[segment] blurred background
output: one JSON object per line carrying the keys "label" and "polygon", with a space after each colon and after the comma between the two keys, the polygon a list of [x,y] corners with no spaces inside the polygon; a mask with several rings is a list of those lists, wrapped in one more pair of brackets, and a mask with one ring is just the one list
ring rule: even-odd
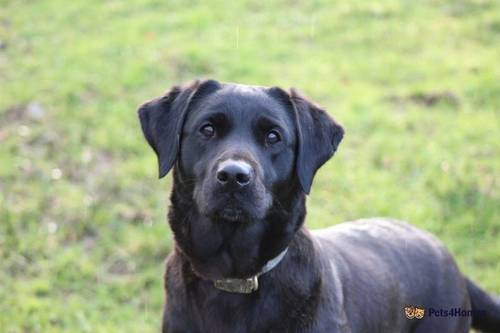
{"label": "blurred background", "polygon": [[163,261],[173,242],[165,218],[171,179],[158,180],[156,158],[144,140],[135,114],[139,103],[161,94],[175,84],[182,84],[197,78],[215,78],[222,81],[297,88],[324,107],[345,126],[346,136],[336,155],[317,175],[309,201],[308,227],[318,228],[361,217],[386,216],[404,219],[439,236],[451,250],[463,271],[490,291],[500,293],[500,2],[492,0],[356,1],[240,1],[124,1],[0,0],[0,332],[158,332],[163,300]]}

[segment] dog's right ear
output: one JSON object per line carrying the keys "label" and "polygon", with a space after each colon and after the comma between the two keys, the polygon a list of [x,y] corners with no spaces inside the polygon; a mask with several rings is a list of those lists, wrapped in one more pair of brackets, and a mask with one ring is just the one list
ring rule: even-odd
{"label": "dog's right ear", "polygon": [[159,177],[162,178],[167,174],[176,162],[179,150],[182,131],[184,123],[191,101],[217,89],[221,87],[220,83],[213,80],[199,81],[198,80],[185,87],[180,87],[176,86],[164,95],[144,103],[139,107],[138,112],[142,130],[147,141],[157,155],[159,168]]}

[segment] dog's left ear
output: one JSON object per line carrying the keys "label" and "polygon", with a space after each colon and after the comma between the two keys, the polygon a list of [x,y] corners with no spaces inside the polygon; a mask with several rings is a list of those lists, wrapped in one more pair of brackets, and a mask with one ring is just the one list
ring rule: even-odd
{"label": "dog's left ear", "polygon": [[273,87],[268,90],[271,95],[284,103],[291,108],[295,120],[297,132],[297,139],[296,174],[303,191],[307,194],[310,192],[314,176],[318,169],[327,161],[332,157],[343,137],[344,133],[342,126],[329,116],[327,112],[297,92],[297,90],[292,88],[289,93],[278,87]]}
{"label": "dog's left ear", "polygon": [[298,140],[298,150],[296,162],[296,170],[299,181],[304,192],[308,194],[312,185],[313,179],[316,172],[322,165],[332,157],[343,137],[344,133],[342,126],[329,116],[327,112],[304,97],[292,88],[291,91],[291,101],[294,107],[297,122]]}
{"label": "dog's left ear", "polygon": [[297,137],[296,174],[302,189],[306,194],[309,194],[315,174],[320,167],[333,156],[344,135],[344,128],[329,116],[327,112],[297,92],[297,90],[292,88],[289,93],[278,87],[273,87],[268,90],[269,94],[282,102],[290,108],[296,123]]}
{"label": "dog's left ear", "polygon": [[341,125],[331,118],[326,111],[322,109],[301,95],[295,89],[291,88],[291,100],[294,107],[297,121],[298,141],[298,148],[296,166],[298,178],[303,191],[308,194],[310,192],[314,176],[320,167],[333,156],[340,142],[344,136],[344,130]]}
{"label": "dog's left ear", "polygon": [[140,106],[138,112],[141,125],[145,138],[157,155],[159,167],[159,177],[161,178],[165,176],[173,166],[177,158],[180,145],[180,139],[184,123],[189,106],[197,99],[222,87],[217,81],[213,80],[199,81],[198,80],[185,87],[181,87],[175,86],[163,96],[154,99],[145,103]]}

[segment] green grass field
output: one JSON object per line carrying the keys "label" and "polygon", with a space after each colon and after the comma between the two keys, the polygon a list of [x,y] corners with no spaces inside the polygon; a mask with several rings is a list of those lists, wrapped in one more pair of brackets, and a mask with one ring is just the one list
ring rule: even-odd
{"label": "green grass field", "polygon": [[295,86],[330,111],[346,128],[346,136],[336,155],[317,175],[309,202],[308,227],[316,228],[367,216],[388,216],[404,219],[434,233],[448,245],[463,271],[490,291],[500,293],[500,2],[492,0],[364,1],[278,1],[264,6],[262,2],[136,1],[12,1],[0,0],[0,332],[154,332],[159,330],[163,297],[163,261],[172,243],[165,216],[171,177],[158,181],[155,156],[142,138],[135,110],[142,101],[161,94],[171,86],[202,77],[258,85]]}

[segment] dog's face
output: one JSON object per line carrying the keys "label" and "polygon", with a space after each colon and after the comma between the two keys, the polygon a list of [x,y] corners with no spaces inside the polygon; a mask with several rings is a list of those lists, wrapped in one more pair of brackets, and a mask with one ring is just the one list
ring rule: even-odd
{"label": "dog's face", "polygon": [[192,188],[192,199],[198,212],[202,215],[214,219],[230,221],[254,221],[263,219],[281,193],[295,184],[304,192],[308,193],[316,170],[332,156],[343,135],[343,129],[323,111],[292,91],[291,95],[279,88],[269,88],[220,83],[210,80],[202,82],[198,81],[185,88],[173,88],[167,95],[146,103],[139,110],[142,128],[146,138],[158,155],[161,178],[175,165],[181,184]]}
{"label": "dog's face", "polygon": [[258,220],[264,217],[271,206],[274,192],[292,176],[296,144],[296,131],[293,114],[287,107],[261,89],[247,86],[227,86],[204,97],[202,101],[193,104],[184,124],[180,153],[180,167],[185,178],[194,180],[194,200],[201,214],[230,221]]}

